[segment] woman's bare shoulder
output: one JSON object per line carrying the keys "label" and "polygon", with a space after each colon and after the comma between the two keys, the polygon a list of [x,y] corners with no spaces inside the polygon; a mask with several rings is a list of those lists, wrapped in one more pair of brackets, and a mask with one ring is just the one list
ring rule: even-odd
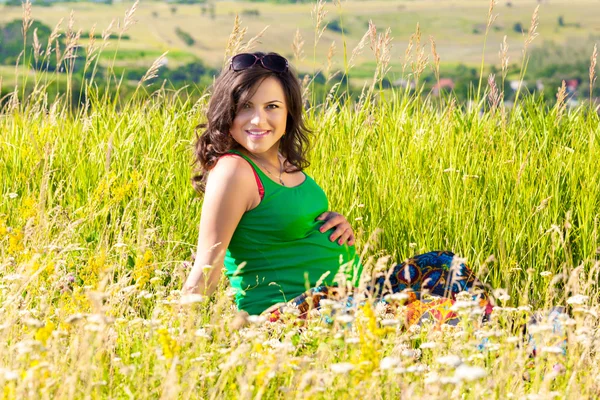
{"label": "woman's bare shoulder", "polygon": [[241,200],[250,204],[249,208],[256,203],[256,197],[260,201],[258,197],[256,183],[252,167],[245,159],[240,156],[234,155],[228,155],[220,158],[215,165],[210,171],[208,176],[205,196],[208,191],[214,191],[226,195],[233,194]]}

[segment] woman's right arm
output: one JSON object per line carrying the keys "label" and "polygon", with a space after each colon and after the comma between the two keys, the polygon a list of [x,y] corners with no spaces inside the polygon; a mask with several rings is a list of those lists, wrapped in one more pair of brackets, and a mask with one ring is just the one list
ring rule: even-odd
{"label": "woman's right arm", "polygon": [[191,271],[183,287],[183,293],[197,293],[205,295],[211,295],[218,284],[221,274],[225,252],[236,228],[243,214],[255,206],[259,200],[256,183],[250,165],[240,157],[222,157],[210,172],[207,181],[202,209],[197,251],[195,261]]}

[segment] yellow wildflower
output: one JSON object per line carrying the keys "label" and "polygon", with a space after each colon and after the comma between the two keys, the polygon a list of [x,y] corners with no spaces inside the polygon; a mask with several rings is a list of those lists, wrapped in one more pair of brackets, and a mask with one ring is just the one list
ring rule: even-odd
{"label": "yellow wildflower", "polygon": [[175,356],[180,352],[181,348],[175,339],[170,336],[168,331],[166,328],[162,328],[157,331],[158,335],[158,340],[161,345],[162,351],[166,359],[171,359]]}
{"label": "yellow wildflower", "polygon": [[143,177],[141,173],[136,169],[132,171],[131,176],[131,185],[134,187],[139,187],[140,184],[143,183]]}
{"label": "yellow wildflower", "polygon": [[6,224],[6,220],[7,221],[5,216],[0,216],[0,239],[8,234],[8,228]]}
{"label": "yellow wildflower", "polygon": [[35,339],[41,342],[45,346],[49,337],[50,337],[55,328],[55,324],[51,321],[47,320],[45,325],[37,330],[36,334],[35,335]]}
{"label": "yellow wildflower", "polygon": [[20,216],[26,219],[36,216],[37,212],[37,205],[36,200],[30,197],[26,197],[23,201],[20,207],[19,208],[19,212]]}
{"label": "yellow wildflower", "polygon": [[99,202],[103,201],[105,197],[109,192],[111,187],[116,179],[116,175],[113,171],[106,177],[101,179],[93,193],[92,197],[94,202]]}
{"label": "yellow wildflower", "polygon": [[113,202],[118,203],[125,199],[129,194],[131,192],[132,186],[132,185],[128,183],[117,187],[112,189],[111,191],[112,195],[112,200]]}
{"label": "yellow wildflower", "polygon": [[9,238],[8,253],[13,255],[20,252],[24,250],[23,239],[24,236],[22,231],[20,230],[16,230],[9,234]]}
{"label": "yellow wildflower", "polygon": [[146,285],[149,281],[153,272],[154,268],[152,263],[153,259],[153,255],[151,250],[147,249],[142,256],[137,256],[133,272],[133,276],[138,287],[142,287]]}
{"label": "yellow wildflower", "polygon": [[47,263],[44,269],[44,270],[48,275],[52,275],[54,273],[55,269],[55,263],[52,261],[51,261]]}
{"label": "yellow wildflower", "polygon": [[103,248],[98,254],[95,254],[90,257],[87,264],[80,270],[78,275],[81,278],[85,285],[91,286],[95,288],[99,280],[101,275],[106,269],[106,252]]}

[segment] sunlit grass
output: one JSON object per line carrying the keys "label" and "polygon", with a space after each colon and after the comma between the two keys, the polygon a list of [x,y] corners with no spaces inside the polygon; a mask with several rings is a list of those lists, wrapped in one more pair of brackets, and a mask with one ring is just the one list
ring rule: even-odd
{"label": "sunlit grass", "polygon": [[[38,95],[23,99],[19,91],[5,100],[0,119],[0,339],[0,384],[5,398],[313,398],[594,398],[600,394],[600,367],[597,359],[600,197],[600,131],[598,114],[585,105],[571,111],[524,96],[512,110],[501,106],[493,112],[484,96],[480,107],[462,108],[450,99],[424,98],[417,93],[368,90],[356,105],[333,96],[306,112],[307,124],[314,129],[309,172],[326,191],[332,208],[352,220],[367,269],[381,268],[420,252],[445,248],[463,256],[495,295],[498,306],[487,324],[480,323],[478,309],[463,301],[457,311],[463,316],[459,326],[405,326],[405,310],[399,301],[396,311],[369,304],[343,312],[336,303],[326,304],[317,316],[300,325],[292,314],[274,324],[261,317],[246,318],[236,313],[225,279],[214,297],[181,297],[180,289],[193,260],[201,203],[190,186],[191,154],[195,126],[203,120],[208,98],[193,99],[162,90],[145,97],[143,83],[130,101],[98,96],[89,81],[89,104],[75,110],[65,98],[51,99]],[[554,306],[568,307],[559,324],[562,332],[543,319],[525,335],[522,328],[537,311],[543,315]],[[17,81],[22,80],[23,68],[14,69]]]}

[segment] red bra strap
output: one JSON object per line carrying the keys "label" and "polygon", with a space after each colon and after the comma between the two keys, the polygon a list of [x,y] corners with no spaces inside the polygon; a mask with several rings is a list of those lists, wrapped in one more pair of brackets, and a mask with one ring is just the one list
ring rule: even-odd
{"label": "red bra strap", "polygon": [[[262,201],[264,197],[264,187],[260,178],[251,163],[246,160],[250,165],[254,174],[255,178],[258,188],[259,195],[261,200]],[[236,156],[241,158],[245,160],[245,158],[235,153],[227,153],[220,157],[232,156]]]}

